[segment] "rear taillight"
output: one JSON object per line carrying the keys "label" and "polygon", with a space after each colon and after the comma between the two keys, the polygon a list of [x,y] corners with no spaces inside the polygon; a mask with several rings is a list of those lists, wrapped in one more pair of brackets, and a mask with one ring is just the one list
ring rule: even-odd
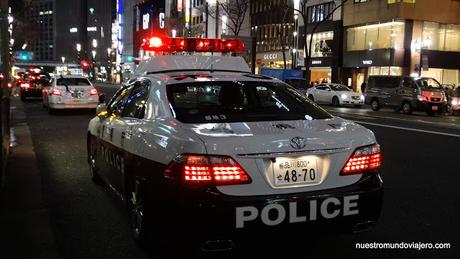
{"label": "rear taillight", "polygon": [[30,84],[28,83],[22,83],[21,82],[20,87],[26,89],[30,88]]}
{"label": "rear taillight", "polygon": [[356,149],[352,155],[348,160],[344,166],[340,174],[343,175],[360,174],[369,172],[373,173],[378,171],[381,166],[382,162],[382,158],[380,150],[380,145],[376,144],[362,147]]}
{"label": "rear taillight", "polygon": [[61,96],[62,95],[60,90],[55,88],[55,90],[54,88],[51,94],[57,96]]}
{"label": "rear taillight", "polygon": [[176,158],[165,171],[166,177],[174,175],[178,178],[181,178],[184,185],[189,186],[229,185],[246,184],[251,182],[249,175],[244,170],[232,157],[225,156],[191,155],[188,154],[182,155]]}
{"label": "rear taillight", "polygon": [[91,88],[90,95],[98,95],[98,94],[97,90],[93,88],[92,90]]}

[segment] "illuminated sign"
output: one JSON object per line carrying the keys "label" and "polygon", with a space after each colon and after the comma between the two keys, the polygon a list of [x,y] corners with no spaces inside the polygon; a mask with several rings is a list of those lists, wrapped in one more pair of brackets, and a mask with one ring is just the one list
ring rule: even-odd
{"label": "illuminated sign", "polygon": [[311,64],[312,63],[314,65],[318,65],[322,64],[322,61],[320,60],[312,60]]}
{"label": "illuminated sign", "polygon": [[364,60],[361,62],[365,65],[372,65],[373,63],[373,61],[371,60]]}
{"label": "illuminated sign", "polygon": [[162,30],[165,26],[165,15],[163,12],[159,14],[159,26]]}
{"label": "illuminated sign", "polygon": [[144,29],[144,30],[149,28],[150,16],[150,15],[151,14],[147,13],[143,15],[143,22],[142,29]]}
{"label": "illuminated sign", "polygon": [[274,60],[278,59],[278,57],[277,53],[272,53],[270,54],[265,54],[263,55],[263,59],[268,60]]}

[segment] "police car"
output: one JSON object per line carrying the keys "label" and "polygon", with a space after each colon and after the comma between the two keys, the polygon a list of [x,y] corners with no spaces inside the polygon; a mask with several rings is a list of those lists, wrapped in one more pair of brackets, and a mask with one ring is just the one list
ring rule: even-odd
{"label": "police car", "polygon": [[[203,234],[211,247],[219,240],[229,245],[235,236],[263,229],[277,229],[315,225],[324,228],[331,226],[356,231],[368,229],[376,223],[381,209],[383,187],[379,171],[382,161],[380,147],[371,131],[355,123],[331,115],[287,84],[271,78],[252,74],[242,57],[224,55],[217,56],[189,55],[164,55],[154,56],[142,62],[137,71],[137,76],[121,88],[107,104],[103,103],[97,109],[97,116],[90,121],[87,134],[88,160],[93,180],[106,184],[127,203],[131,216],[131,223],[135,239],[144,242],[148,236],[161,237],[160,233],[177,231],[182,236]],[[243,49],[241,41],[228,40],[154,38],[147,43],[148,48],[157,52],[192,51],[230,52]]]}
{"label": "police car", "polygon": [[43,89],[42,93],[43,99],[43,106],[49,109],[50,113],[57,109],[95,109],[98,105],[99,102],[98,91],[86,77],[77,75],[59,75],[52,79],[52,82],[50,86]]}

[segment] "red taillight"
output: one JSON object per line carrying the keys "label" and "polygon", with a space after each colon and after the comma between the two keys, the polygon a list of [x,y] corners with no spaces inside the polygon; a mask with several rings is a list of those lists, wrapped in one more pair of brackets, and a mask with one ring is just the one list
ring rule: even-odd
{"label": "red taillight", "polygon": [[235,160],[227,156],[216,156],[194,155],[181,155],[165,170],[166,176],[173,174],[179,174],[182,181],[185,185],[190,186],[215,185],[223,185],[246,184],[251,182],[249,175],[244,170]]}
{"label": "red taillight", "polygon": [[30,84],[28,83],[22,83],[21,82],[20,87],[26,89],[30,88]]}
{"label": "red taillight", "polygon": [[348,160],[342,170],[340,174],[343,175],[359,174],[369,172],[377,172],[381,166],[382,162],[382,158],[380,150],[380,146],[377,144],[361,147],[355,150],[353,154]]}
{"label": "red taillight", "polygon": [[91,89],[90,94],[91,95],[98,95],[98,93],[96,89]]}
{"label": "red taillight", "polygon": [[58,96],[61,96],[62,95],[60,90],[55,88],[54,90],[53,88],[52,95]]}

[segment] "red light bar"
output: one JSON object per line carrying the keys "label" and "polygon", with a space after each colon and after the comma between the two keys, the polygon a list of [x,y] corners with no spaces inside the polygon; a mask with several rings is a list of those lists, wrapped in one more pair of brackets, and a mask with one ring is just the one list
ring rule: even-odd
{"label": "red light bar", "polygon": [[148,51],[167,52],[205,52],[240,53],[245,51],[245,47],[243,42],[239,40],[235,39],[215,39],[193,38],[165,38],[153,37],[149,39],[145,39],[142,45],[143,49]]}

